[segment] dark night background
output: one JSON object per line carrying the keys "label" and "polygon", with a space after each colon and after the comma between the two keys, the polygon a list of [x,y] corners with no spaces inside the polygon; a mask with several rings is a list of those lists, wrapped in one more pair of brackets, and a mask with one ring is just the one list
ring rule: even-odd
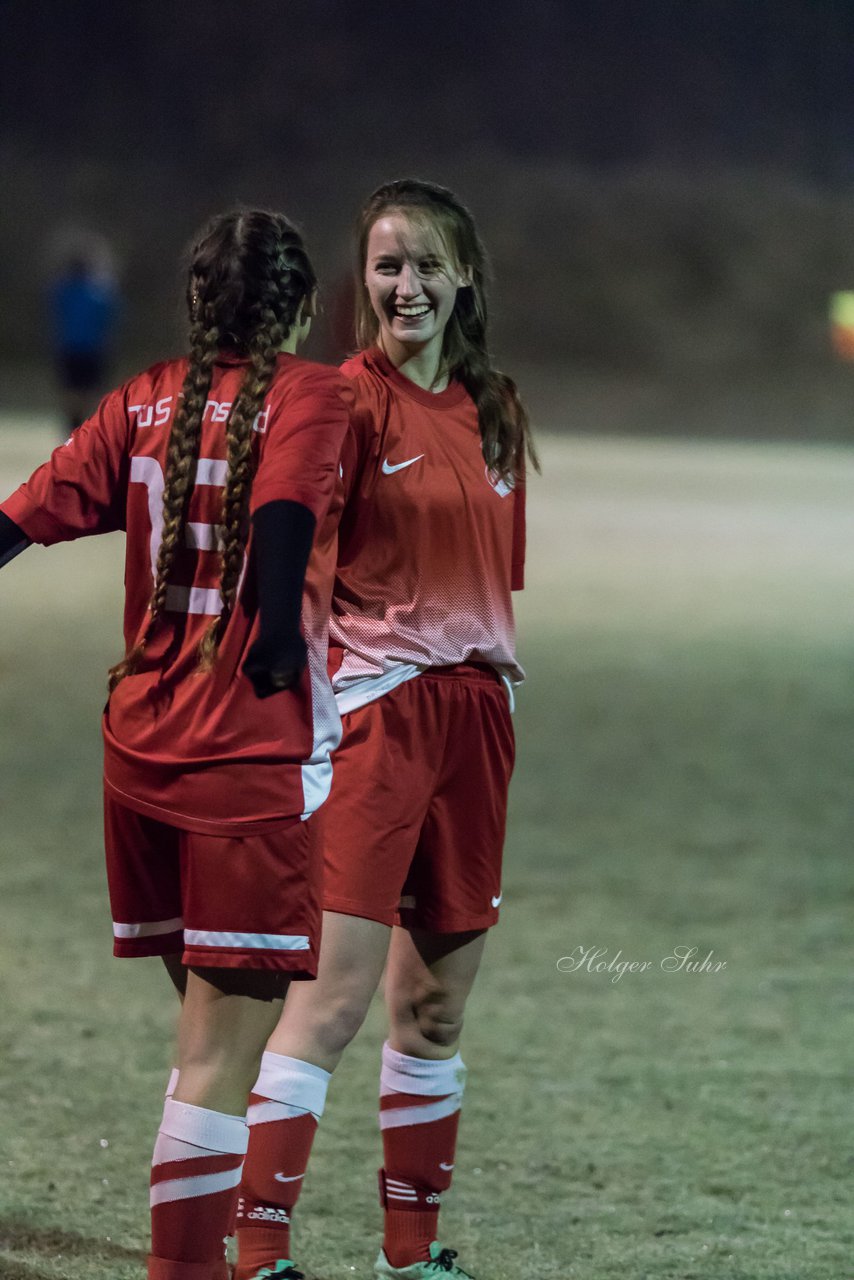
{"label": "dark night background", "polygon": [[[411,172],[451,184],[475,210],[494,260],[495,353],[519,378],[540,419],[551,427],[846,437],[854,371],[833,361],[827,342],[827,295],[854,284],[854,5],[835,0],[696,0],[691,4],[467,0],[460,4],[258,0],[102,5],[90,0],[29,6],[5,3],[0,51],[2,222],[2,405],[43,408],[52,396],[43,302],[52,240],[65,228],[83,226],[105,233],[115,249],[126,301],[114,379],[176,348],[181,342],[178,264],[183,244],[207,213],[238,201],[279,206],[302,223],[324,281],[328,310],[349,264],[348,231],[358,202],[379,180]],[[314,340],[314,355],[336,355],[328,323]]]}

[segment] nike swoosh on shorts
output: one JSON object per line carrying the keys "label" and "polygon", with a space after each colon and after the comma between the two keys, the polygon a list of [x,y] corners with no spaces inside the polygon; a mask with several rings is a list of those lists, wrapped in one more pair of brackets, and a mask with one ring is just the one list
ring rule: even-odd
{"label": "nike swoosh on shorts", "polygon": [[493,896],[491,899],[491,904],[493,908],[498,908],[503,898],[503,894],[499,894],[498,896]]}

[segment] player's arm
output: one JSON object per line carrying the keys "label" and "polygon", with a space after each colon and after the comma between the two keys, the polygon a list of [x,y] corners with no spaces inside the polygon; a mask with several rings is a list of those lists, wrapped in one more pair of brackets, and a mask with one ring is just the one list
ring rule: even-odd
{"label": "player's arm", "polygon": [[19,526],[13,521],[0,508],[0,569],[28,546],[31,545],[31,541]]}
{"label": "player's arm", "polygon": [[124,391],[120,390],[107,396],[93,416],[84,423],[65,444],[55,449],[50,458],[2,504],[3,513],[29,541],[47,545],[124,528],[127,492],[129,427],[124,402]]}
{"label": "player's arm", "polygon": [[335,371],[317,366],[279,404],[271,406],[269,432],[252,489],[251,506],[254,557],[259,598],[259,637],[251,647],[243,669],[261,698],[296,684],[308,658],[300,624],[304,580],[316,527],[325,518],[338,481],[340,454],[349,425],[352,394],[348,385]]}
{"label": "player's arm", "polygon": [[316,524],[314,514],[301,503],[281,499],[266,503],[255,511],[252,518],[253,548],[259,603],[259,635],[250,649],[242,670],[251,681],[258,698],[265,698],[280,690],[292,688],[297,682],[307,662],[307,649],[300,630],[300,615],[305,576]]}

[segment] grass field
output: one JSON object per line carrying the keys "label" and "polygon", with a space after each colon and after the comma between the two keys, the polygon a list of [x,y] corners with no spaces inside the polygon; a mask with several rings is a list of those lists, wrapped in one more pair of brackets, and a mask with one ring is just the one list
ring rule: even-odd
{"label": "grass field", "polygon": [[[545,479],[531,486],[529,587],[520,603],[520,650],[531,679],[518,698],[519,758],[507,852],[504,913],[471,1005],[463,1048],[470,1072],[455,1187],[447,1198],[443,1234],[481,1280],[843,1280],[854,1275],[850,1093],[854,1036],[851,945],[854,692],[854,451],[828,448],[545,439]],[[26,553],[0,575],[0,711],[2,715],[2,1118],[0,1130],[0,1276],[5,1280],[130,1280],[141,1276],[146,1235],[147,1167],[168,1067],[175,1009],[157,962],[113,962],[101,859],[98,720],[106,665],[118,654],[122,549],[119,538]],[[377,1242],[375,1093],[382,1015],[378,1007],[336,1076],[297,1218],[298,1261],[309,1275],[334,1280],[370,1275]],[[0,423],[0,490],[6,494],[52,445],[48,428]],[[694,948],[704,971],[661,967],[677,948]],[[603,961],[648,963],[635,972],[596,971],[592,948]]]}

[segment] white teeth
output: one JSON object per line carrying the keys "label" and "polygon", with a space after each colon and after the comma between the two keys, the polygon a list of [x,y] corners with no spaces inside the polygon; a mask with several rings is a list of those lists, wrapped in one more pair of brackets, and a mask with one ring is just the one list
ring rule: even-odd
{"label": "white teeth", "polygon": [[400,305],[395,308],[397,314],[411,318],[428,314],[430,310],[430,306],[422,305],[404,306]]}

